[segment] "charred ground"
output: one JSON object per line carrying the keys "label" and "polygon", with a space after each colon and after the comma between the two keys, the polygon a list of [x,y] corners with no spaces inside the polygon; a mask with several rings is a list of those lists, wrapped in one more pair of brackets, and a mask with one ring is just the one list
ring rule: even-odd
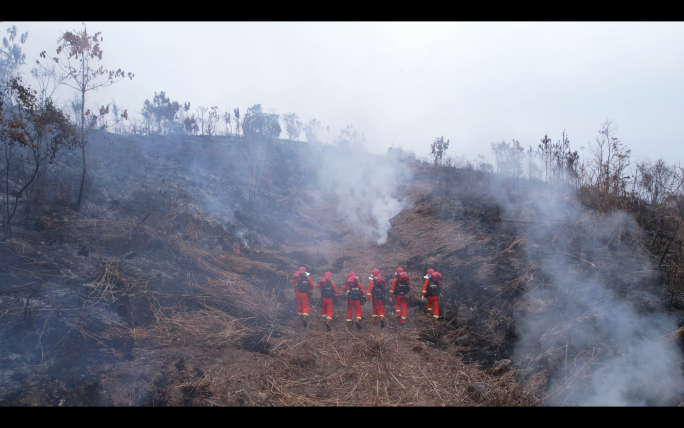
{"label": "charred ground", "polygon": [[[32,207],[0,249],[0,403],[7,405],[520,405],[581,403],[598,369],[622,351],[599,313],[577,303],[572,284],[566,286],[554,272],[561,271],[579,285],[600,277],[610,294],[593,296],[597,301],[614,298],[661,327],[663,346],[679,349],[679,337],[672,331],[683,324],[673,290],[667,287],[641,227],[627,218],[600,214],[578,202],[570,188],[564,193],[544,184],[499,180],[495,175],[461,169],[439,169],[423,163],[398,162],[409,176],[396,191],[406,207],[392,219],[387,242],[381,246],[344,220],[344,210],[350,210],[320,178],[327,161],[342,149],[281,140],[268,146],[260,160],[258,181],[252,180],[255,165],[237,139],[182,137],[123,137],[102,133],[88,145],[90,168],[88,198],[80,214],[70,210],[80,165],[74,155],[63,154],[32,201],[23,203]],[[370,322],[370,305],[364,305],[364,327],[360,332],[344,327],[345,304],[336,305],[333,332],[324,331],[315,301],[306,330],[297,321],[290,274],[303,265],[316,277],[328,270],[339,284],[350,270],[365,278],[376,267],[388,279],[400,265],[412,278],[408,326],[401,329],[391,316],[384,331]],[[428,322],[420,297],[421,276],[430,267],[443,273],[446,284],[441,303],[445,321],[437,327]],[[645,393],[645,404],[677,404],[681,395]],[[660,315],[669,311],[679,324],[673,329]],[[548,323],[542,335],[537,323]]]}

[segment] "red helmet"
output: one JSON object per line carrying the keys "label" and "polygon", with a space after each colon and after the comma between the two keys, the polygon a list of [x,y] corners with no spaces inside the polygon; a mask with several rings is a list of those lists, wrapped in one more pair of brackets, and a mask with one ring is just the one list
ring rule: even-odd
{"label": "red helmet", "polygon": [[395,273],[395,277],[397,277],[403,272],[404,272],[403,268],[399,267],[400,268],[397,268]]}
{"label": "red helmet", "polygon": [[427,272],[427,275],[432,275],[435,271],[433,269],[429,269]]}
{"label": "red helmet", "polygon": [[432,278],[434,282],[441,285],[443,278],[440,272],[435,272],[432,274]]}
{"label": "red helmet", "polygon": [[375,276],[379,276],[380,274],[379,270],[378,269],[374,269],[372,272],[372,275]]}
{"label": "red helmet", "polygon": [[307,270],[306,269],[305,267],[301,267],[297,270],[302,272]]}
{"label": "red helmet", "polygon": [[324,276],[329,277],[331,278],[332,276],[333,275],[329,272],[325,272]]}
{"label": "red helmet", "polygon": [[347,281],[350,282],[354,281],[355,278],[356,280],[356,274],[352,272],[350,272],[347,277]]}

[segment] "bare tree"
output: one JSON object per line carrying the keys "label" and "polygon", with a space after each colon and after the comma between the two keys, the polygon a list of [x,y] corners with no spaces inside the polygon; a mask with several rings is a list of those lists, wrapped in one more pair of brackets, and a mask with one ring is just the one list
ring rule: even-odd
{"label": "bare tree", "polygon": [[[364,134],[359,132],[353,128],[353,124],[349,124],[344,128],[340,128],[340,133],[334,139],[334,143],[339,146],[343,146],[361,148],[366,141]],[[326,130],[330,129],[326,126]]]}
{"label": "bare tree", "polygon": [[322,130],[322,125],[317,119],[313,118],[306,123],[303,128],[304,133],[306,138],[309,143],[320,143],[320,134]]}
{"label": "bare tree", "polygon": [[225,136],[230,137],[232,133],[232,120],[230,111],[228,111],[223,113],[222,118],[224,122]]}
{"label": "bare tree", "polygon": [[496,166],[496,172],[500,174],[515,177],[520,177],[523,173],[523,158],[524,150],[519,141],[513,139],[511,144],[504,141],[500,143],[491,143],[492,149],[495,156]]}
{"label": "bare tree", "polygon": [[626,178],[625,173],[629,164],[629,160],[632,152],[614,136],[618,127],[611,118],[602,124],[596,139],[596,143],[590,146],[593,157],[588,168],[590,175],[593,179],[593,183],[602,195],[613,195],[617,196],[625,192],[626,184]]}
{"label": "bare tree", "polygon": [[219,135],[219,127],[221,116],[220,109],[216,106],[212,106],[209,111],[208,116],[208,120],[209,126],[208,135]]}
{"label": "bare tree", "polygon": [[681,190],[683,182],[676,165],[668,166],[662,158],[653,163],[649,160],[638,162],[636,166],[637,172],[640,176],[637,182],[640,188],[640,193],[647,198],[651,204],[659,204],[671,198]]}
{"label": "bare tree", "polygon": [[205,135],[205,126],[207,122],[208,116],[208,111],[209,109],[205,107],[199,106],[196,110],[196,114],[195,118],[199,124],[200,131],[200,135]]}
{"label": "bare tree", "polygon": [[283,121],[287,135],[290,140],[298,140],[302,129],[303,124],[296,113],[286,113],[281,116],[281,120]]}
{"label": "bare tree", "polygon": [[434,142],[431,145],[431,153],[434,157],[434,162],[435,166],[443,164],[443,159],[445,151],[449,148],[449,140],[445,143],[443,137],[436,138]]}
{"label": "bare tree", "polygon": [[77,129],[65,114],[54,106],[50,98],[41,104],[35,91],[23,86],[19,78],[14,78],[3,86],[0,101],[0,152],[2,156],[0,190],[3,195],[3,220],[5,239],[11,237],[11,224],[19,203],[45,166],[53,162],[58,151],[63,148],[74,148],[79,142]]}
{"label": "bare tree", "polygon": [[532,180],[539,178],[541,172],[539,167],[536,162],[536,158],[537,154],[534,150],[530,144],[528,151],[526,152],[527,158],[526,166],[527,172],[527,179]]}
{"label": "bare tree", "polygon": [[[131,81],[135,75],[130,72],[126,73],[120,69],[115,71],[105,69],[101,66],[96,68],[93,62],[102,60],[103,52],[99,45],[103,41],[100,31],[91,36],[87,31],[87,26],[83,24],[84,28],[80,31],[65,31],[58,40],[57,57],[51,57],[44,51],[39,55],[44,59],[48,58],[54,61],[61,73],[59,83],[78,91],[81,97],[80,104],[80,145],[82,152],[83,168],[78,198],[76,205],[76,211],[80,210],[87,171],[85,149],[90,132],[94,130],[97,123],[97,116],[86,107],[86,94],[112,85],[128,77]],[[41,62],[37,61],[38,65],[48,69]],[[106,108],[102,107],[99,111],[104,112]]]}
{"label": "bare tree", "polygon": [[260,104],[257,104],[247,109],[242,125],[244,138],[242,142],[243,153],[249,166],[250,189],[249,194],[249,201],[250,205],[256,200],[262,180],[267,156],[267,148],[281,133],[278,115],[273,113],[268,114],[264,113]]}
{"label": "bare tree", "polygon": [[48,98],[52,98],[59,85],[59,77],[55,65],[53,63],[48,67],[35,67],[31,69],[31,74],[37,82],[39,89],[38,93],[40,102],[44,103]]}
{"label": "bare tree", "polygon": [[239,108],[235,108],[233,111],[234,115],[234,119],[236,127],[235,129],[236,135],[237,136],[241,135],[240,134],[240,124],[241,126],[240,117],[240,112]]}
{"label": "bare tree", "polygon": [[127,109],[113,99],[110,104],[112,108],[112,113],[115,118],[114,127],[113,129],[115,133],[119,135],[123,135],[127,133],[127,129],[125,121],[129,120],[128,119]]}
{"label": "bare tree", "polygon": [[544,180],[545,182],[548,181],[548,169],[551,152],[551,148],[550,144],[552,140],[551,140],[546,133],[544,137],[541,141],[540,139],[541,143],[538,148],[538,152],[544,163],[544,173],[545,171]]}

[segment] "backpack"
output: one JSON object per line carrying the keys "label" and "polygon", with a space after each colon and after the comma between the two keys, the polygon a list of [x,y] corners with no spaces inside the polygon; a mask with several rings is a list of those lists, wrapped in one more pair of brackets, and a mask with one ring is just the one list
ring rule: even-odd
{"label": "backpack", "polygon": [[395,285],[395,294],[398,295],[404,295],[408,294],[410,288],[409,285],[410,282],[408,276],[405,272],[402,272],[399,276]]}
{"label": "backpack", "polygon": [[385,294],[385,290],[386,284],[384,280],[380,277],[376,279],[375,278],[374,283],[371,291],[372,297],[373,299],[378,300],[384,300]]}
{"label": "backpack", "polygon": [[321,284],[321,296],[324,298],[330,298],[334,297],[334,290],[332,286],[332,282],[328,279],[324,281],[322,279],[319,283]]}
{"label": "backpack", "polygon": [[307,276],[302,274],[298,277],[294,277],[296,281],[297,279],[296,290],[302,293],[310,291],[310,285],[307,279]]}
{"label": "backpack", "polygon": [[350,289],[349,296],[350,300],[361,300],[363,296],[362,295],[361,289],[359,285],[358,280],[356,280],[352,283],[347,283]]}
{"label": "backpack", "polygon": [[430,279],[428,284],[427,293],[428,297],[438,296],[441,291],[442,278],[441,273],[435,272]]}

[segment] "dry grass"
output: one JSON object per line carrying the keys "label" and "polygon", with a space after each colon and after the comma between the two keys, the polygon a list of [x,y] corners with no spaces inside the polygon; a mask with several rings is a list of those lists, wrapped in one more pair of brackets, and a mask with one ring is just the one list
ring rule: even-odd
{"label": "dry grass", "polygon": [[[242,376],[251,377],[254,389],[251,404],[283,406],[451,406],[523,405],[537,405],[541,400],[539,392],[544,382],[543,375],[538,374],[520,383],[515,368],[500,375],[490,375],[476,364],[466,364],[452,346],[449,353],[433,347],[419,338],[417,329],[399,331],[359,332],[343,330],[332,333],[308,331],[305,338],[289,337],[278,342],[271,350],[268,364],[261,363],[248,366]],[[232,372],[227,371],[210,379],[210,389],[215,404],[230,403],[232,386],[239,381]]]}
{"label": "dry grass", "polygon": [[100,264],[95,275],[97,279],[94,283],[94,287],[89,296],[95,295],[99,297],[103,297],[105,296],[112,297],[117,292],[116,288],[124,288],[128,286],[131,281],[123,275],[119,269],[119,261],[105,261],[100,258]]}
{"label": "dry grass", "polygon": [[[459,347],[453,344],[456,336],[472,332],[447,326],[436,328],[418,320],[415,308],[409,309],[409,327],[391,326],[383,330],[368,325],[361,331],[349,330],[338,322],[330,333],[319,329],[315,322],[305,331],[295,322],[283,324],[277,316],[290,314],[278,302],[277,286],[271,294],[252,284],[249,276],[258,271],[274,277],[281,275],[273,265],[228,253],[203,249],[183,239],[164,223],[158,228],[132,222],[97,222],[82,226],[83,231],[102,234],[111,242],[130,242],[134,232],[148,239],[159,239],[195,267],[209,274],[209,280],[200,284],[189,278],[186,302],[191,300],[201,308],[188,311],[183,306],[163,307],[157,299],[159,294],[143,289],[157,322],[143,328],[112,327],[107,333],[132,338],[139,349],[135,360],[123,363],[105,377],[103,384],[110,390],[121,391],[111,395],[113,404],[138,406],[147,394],[157,391],[166,404],[179,405],[330,406],[479,406],[536,405],[542,403],[546,380],[542,372],[522,380],[516,368],[495,374],[474,363],[464,362]],[[340,239],[318,239],[316,246],[325,249],[330,262],[344,257],[346,261],[339,269],[329,269],[338,280],[353,269],[362,280],[373,268],[380,267],[387,278],[391,278],[392,270],[426,249],[443,253],[459,250],[472,243],[485,244],[489,238],[472,230],[465,231],[453,220],[435,221],[432,207],[424,206],[401,213],[396,219],[394,243],[381,247],[366,244],[365,238],[336,224],[334,229],[325,224],[326,215],[309,218],[314,235],[333,230],[344,236]],[[170,380],[160,393],[151,371],[143,366],[159,359],[148,356],[153,352],[166,355],[173,352],[185,355],[185,369],[157,366]],[[492,311],[490,315],[490,328],[485,334],[491,343],[502,343],[511,320],[505,314]],[[103,265],[99,289],[107,290],[118,280],[113,265]],[[423,272],[409,271],[412,281],[411,299],[419,298]],[[491,276],[493,266],[486,265],[479,267],[478,276]],[[310,245],[290,246],[291,251],[311,251]],[[522,245],[521,239],[508,248],[512,253]],[[146,374],[131,384],[130,374]],[[410,241],[410,247],[395,244]],[[426,252],[426,265],[431,262]]]}

